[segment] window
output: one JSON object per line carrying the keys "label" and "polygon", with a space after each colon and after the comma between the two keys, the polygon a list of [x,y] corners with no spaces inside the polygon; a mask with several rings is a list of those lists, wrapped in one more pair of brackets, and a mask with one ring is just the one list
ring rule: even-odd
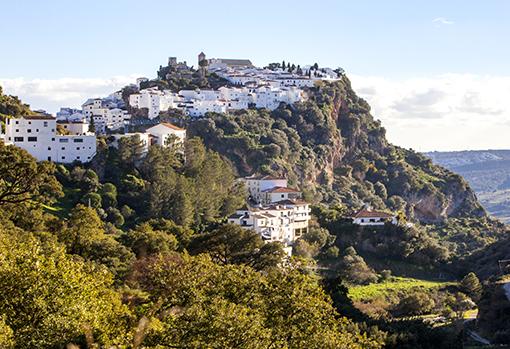
{"label": "window", "polygon": [[50,139],[53,141],[55,141],[55,138]]}
{"label": "window", "polygon": [[73,142],[76,143],[83,143],[83,139],[79,138],[78,139],[74,139]]}
{"label": "window", "polygon": [[76,147],[76,150],[80,150],[80,147]]}
{"label": "window", "polygon": [[31,125],[31,121],[29,121],[28,124]]}
{"label": "window", "polygon": [[19,124],[19,121],[16,121],[15,124]]}
{"label": "window", "polygon": [[65,150],[65,147],[62,147],[61,150]]}
{"label": "window", "polygon": [[17,142],[23,142],[24,140],[24,138],[22,137],[14,137],[14,141]]}
{"label": "window", "polygon": [[43,124],[44,127],[47,127],[48,126],[48,122],[46,121],[44,121]]}
{"label": "window", "polygon": [[69,140],[66,138],[62,138],[58,140],[60,141],[58,142],[63,143],[68,143]]}
{"label": "window", "polygon": [[31,129],[27,129],[27,133],[31,133]]}
{"label": "window", "polygon": [[48,147],[49,152],[51,149],[51,147]]}
{"label": "window", "polygon": [[47,160],[50,161],[51,161],[51,156],[48,156]]}
{"label": "window", "polygon": [[19,132],[19,129],[16,129],[15,132]]}
{"label": "window", "polygon": [[62,158],[63,161],[65,158],[65,156],[60,157]]}
{"label": "window", "polygon": [[28,142],[37,142],[37,137],[28,137]]}

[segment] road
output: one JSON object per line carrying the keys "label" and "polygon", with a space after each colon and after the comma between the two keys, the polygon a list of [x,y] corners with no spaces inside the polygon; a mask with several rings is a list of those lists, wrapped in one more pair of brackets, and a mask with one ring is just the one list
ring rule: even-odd
{"label": "road", "polygon": [[[478,342],[485,345],[489,345],[491,344],[490,341],[485,338],[481,337],[477,332],[467,329],[466,330],[467,335],[477,342]],[[464,328],[467,323],[475,320],[475,318],[469,318],[471,319],[466,319],[464,322]]]}

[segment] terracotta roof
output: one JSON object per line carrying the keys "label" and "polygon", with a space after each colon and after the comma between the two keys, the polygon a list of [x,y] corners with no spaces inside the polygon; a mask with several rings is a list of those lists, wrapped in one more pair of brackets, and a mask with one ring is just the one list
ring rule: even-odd
{"label": "terracotta roof", "polygon": [[288,200],[283,200],[275,202],[272,204],[285,205],[295,205],[293,206],[300,205],[304,205],[308,204],[306,201],[298,199],[293,200],[287,199]]}
{"label": "terracotta roof", "polygon": [[363,209],[359,211],[352,217],[357,218],[371,218],[375,217],[380,218],[392,218],[395,216],[393,215],[385,212],[379,211],[371,211],[364,209]]}
{"label": "terracotta roof", "polygon": [[54,117],[50,115],[37,114],[35,115],[26,115],[21,117],[28,120],[55,120],[55,118]]}
{"label": "terracotta roof", "polygon": [[293,188],[283,187],[277,187],[279,186],[264,190],[263,192],[274,193],[295,193],[300,191],[298,190]]}
{"label": "terracotta roof", "polygon": [[167,127],[168,128],[179,131],[185,131],[185,129],[178,127],[170,123],[164,122],[160,123],[160,124]]}

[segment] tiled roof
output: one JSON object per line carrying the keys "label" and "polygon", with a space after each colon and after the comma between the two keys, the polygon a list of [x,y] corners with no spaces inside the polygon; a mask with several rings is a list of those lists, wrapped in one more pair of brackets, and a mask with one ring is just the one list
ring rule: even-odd
{"label": "tiled roof", "polygon": [[55,120],[54,116],[41,114],[37,114],[35,115],[26,115],[21,117],[28,120]]}
{"label": "tiled roof", "polygon": [[371,211],[364,209],[359,211],[352,217],[357,218],[375,218],[373,217],[382,218],[392,218],[395,216],[393,215],[385,212],[379,211]]}
{"label": "tiled roof", "polygon": [[185,131],[185,129],[181,128],[170,123],[164,122],[160,123],[160,124],[168,128],[179,131]]}
{"label": "tiled roof", "polygon": [[295,193],[300,191],[298,190],[293,188],[283,187],[277,187],[279,186],[264,190],[263,192],[272,193]]}
{"label": "tiled roof", "polygon": [[283,200],[275,202],[272,204],[283,205],[294,205],[292,206],[300,205],[304,205],[308,204],[306,201],[298,199],[293,200],[287,199],[288,200]]}

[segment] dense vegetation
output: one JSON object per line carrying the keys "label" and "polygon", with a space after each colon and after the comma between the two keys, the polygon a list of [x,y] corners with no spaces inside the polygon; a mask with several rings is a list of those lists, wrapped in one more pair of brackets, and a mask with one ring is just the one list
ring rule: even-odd
{"label": "dense vegetation", "polygon": [[[463,312],[473,307],[478,281],[471,276],[461,283],[414,280],[408,277],[429,279],[438,274],[456,280],[479,266],[460,262],[501,239],[506,229],[487,217],[464,179],[436,165],[420,154],[388,144],[381,124],[372,118],[368,104],[354,94],[345,75],[340,82],[324,83],[307,90],[308,100],[293,106],[282,105],[275,111],[249,109],[225,115],[211,114],[200,120],[188,121],[188,138],[183,147],[151,147],[146,155],[138,137],[122,138],[117,149],[100,140],[98,154],[90,165],[56,165],[45,162],[37,163],[24,150],[0,144],[0,339],[5,347],[61,347],[71,342],[82,346],[222,348],[441,348],[453,348],[460,344],[454,327],[424,324],[418,317],[431,314],[444,316],[446,325],[462,321]],[[282,265],[283,247],[277,243],[265,244],[256,233],[225,224],[225,217],[243,204],[246,193],[235,177],[254,173],[283,175],[303,191],[305,199],[314,203],[314,220],[309,231],[294,246],[295,257]],[[162,67],[158,78],[145,84],[167,88],[213,87],[224,82],[213,76],[202,77],[197,71],[178,73]],[[356,227],[347,216],[365,204],[381,210],[398,212],[400,224],[373,228]],[[5,112],[16,116],[30,111],[15,98],[1,96],[7,108]]]}

